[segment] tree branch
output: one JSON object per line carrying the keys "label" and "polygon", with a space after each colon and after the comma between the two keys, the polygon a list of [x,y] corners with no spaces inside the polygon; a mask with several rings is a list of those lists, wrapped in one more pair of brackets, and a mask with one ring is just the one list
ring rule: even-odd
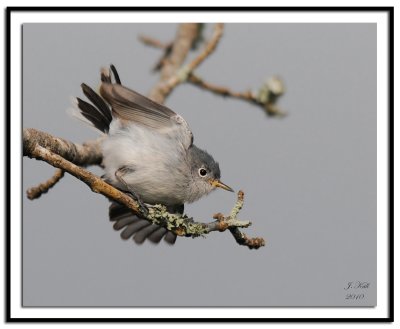
{"label": "tree branch", "polygon": [[223,29],[223,24],[220,23],[215,25],[214,31],[213,35],[211,39],[205,46],[205,47],[201,53],[187,65],[181,68],[172,76],[169,79],[166,83],[164,90],[167,96],[178,84],[186,81],[191,73],[215,50],[220,39],[222,35]]}
{"label": "tree branch", "polygon": [[33,158],[44,161],[55,167],[67,172],[82,181],[90,187],[93,192],[100,193],[109,198],[126,206],[139,215],[140,215],[140,208],[136,201],[131,198],[126,194],[113,187],[105,182],[100,178],[81,167],[67,160],[63,157],[42,146],[35,142],[29,149],[29,151],[25,152],[25,143],[24,146],[24,155]]}
{"label": "tree branch", "polygon": [[[91,165],[101,165],[102,159],[102,155],[100,147],[100,139],[87,142],[82,145],[76,144],[40,131],[32,128],[26,128],[23,132],[23,156],[30,156],[32,153],[34,148],[39,145],[53,152],[78,165],[88,166]],[[64,175],[63,170],[58,170],[50,179],[38,185],[27,190],[27,197],[32,200],[40,197],[43,193],[47,193],[49,189],[59,182]]]}
{"label": "tree branch", "polygon": [[[150,207],[148,214],[144,213],[137,201],[133,199],[125,193],[108,184],[99,177],[66,159],[67,158],[55,153],[54,150],[60,151],[64,154],[67,148],[70,150],[76,150],[73,160],[81,162],[87,149],[83,146],[77,145],[34,129],[34,133],[39,137],[36,141],[29,138],[32,134],[33,129],[24,129],[23,134],[23,142],[24,156],[26,156],[44,161],[57,168],[63,172],[67,172],[80,180],[90,187],[93,192],[101,194],[127,207],[135,214],[153,223],[164,227],[173,232],[179,236],[194,237],[203,236],[213,231],[238,230],[250,226],[252,222],[237,219],[238,214],[243,205],[243,192],[239,191],[238,200],[229,217],[219,216],[216,221],[209,223],[205,223],[197,222],[185,215],[180,215],[168,213],[165,206],[161,205],[157,205]],[[255,248],[245,241],[241,241],[237,240],[240,245],[247,245],[250,249]],[[262,238],[257,248],[264,244]],[[89,161],[90,157],[85,158]]]}
{"label": "tree branch", "polygon": [[173,89],[168,87],[167,82],[176,72],[185,60],[190,50],[193,43],[197,37],[199,27],[197,23],[192,23],[190,24],[180,24],[174,41],[173,41],[171,50],[169,55],[164,58],[159,81],[154,87],[149,94],[150,98],[159,103],[164,103],[166,98]]}
{"label": "tree branch", "polygon": [[[199,66],[216,48],[222,36],[223,30],[223,24],[218,22],[215,26],[212,38],[206,44],[202,52],[186,66],[181,66],[185,59],[191,47],[197,40],[199,31],[199,24],[181,24],[177,37],[172,46],[171,54],[163,59],[164,63],[161,72],[161,78],[159,82],[151,92],[149,97],[158,102],[163,103],[165,100],[175,87],[181,83],[186,81],[191,72]],[[179,52],[175,51],[178,46]]]}
{"label": "tree branch", "polygon": [[205,46],[205,47],[201,53],[185,67],[183,68],[186,73],[187,71],[187,75],[194,71],[204,60],[214,52],[222,36],[223,32],[224,24],[220,23],[216,23],[218,24],[215,24],[213,35],[211,39]]}
{"label": "tree branch", "polygon": [[52,152],[57,154],[67,160],[68,160],[77,165],[89,166],[90,165],[100,165],[102,161],[102,156],[100,144],[101,139],[93,141],[89,141],[81,145],[73,143],[64,139],[55,137],[47,133],[31,128],[25,128],[23,131],[23,156],[30,156],[38,145]]}

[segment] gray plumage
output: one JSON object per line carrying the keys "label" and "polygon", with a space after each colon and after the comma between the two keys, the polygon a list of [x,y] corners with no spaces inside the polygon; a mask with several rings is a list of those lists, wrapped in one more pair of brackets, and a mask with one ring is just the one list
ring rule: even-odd
{"label": "gray plumage", "polygon": [[[181,116],[170,109],[147,98],[121,85],[115,66],[110,66],[117,83],[112,83],[110,70],[101,70],[100,96],[86,85],[82,84],[83,93],[94,105],[77,98],[77,106],[80,113],[93,126],[107,135],[102,145],[105,180],[118,188],[139,197],[141,201],[147,204],[164,204],[172,210],[183,210],[182,204],[193,202],[206,195],[217,187],[232,191],[229,187],[219,181],[221,175],[218,163],[206,152],[193,145],[193,135],[187,123]],[[120,236],[125,239],[132,237],[137,243],[141,243],[147,238],[157,244],[165,234],[166,242],[175,243],[176,236],[166,230],[137,217],[127,208],[113,203],[110,208],[110,220],[115,221],[114,228],[118,230],[124,228]]]}

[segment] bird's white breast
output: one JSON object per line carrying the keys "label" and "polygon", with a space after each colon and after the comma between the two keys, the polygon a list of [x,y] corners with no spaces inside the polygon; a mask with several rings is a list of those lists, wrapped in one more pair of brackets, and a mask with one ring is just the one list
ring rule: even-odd
{"label": "bird's white breast", "polygon": [[141,197],[144,202],[151,203],[162,203],[168,205],[172,205],[184,203],[185,199],[185,192],[189,183],[190,177],[190,169],[186,161],[186,151],[182,145],[177,141],[157,131],[152,130],[143,126],[122,122],[118,119],[114,119],[110,126],[109,134],[103,143],[103,162],[105,169],[107,179],[120,188],[124,188],[115,177],[115,172],[122,167],[128,167],[131,169],[123,178],[130,188]]}

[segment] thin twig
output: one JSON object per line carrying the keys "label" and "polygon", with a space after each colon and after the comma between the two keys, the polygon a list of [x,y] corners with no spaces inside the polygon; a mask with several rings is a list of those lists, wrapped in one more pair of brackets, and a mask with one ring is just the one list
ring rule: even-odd
{"label": "thin twig", "polygon": [[38,198],[43,194],[48,192],[57,182],[59,182],[64,175],[64,171],[60,169],[57,169],[52,177],[48,180],[43,183],[39,184],[38,186],[32,187],[31,188],[27,190],[27,197],[31,200]]}
{"label": "thin twig", "polygon": [[190,74],[187,81],[205,90],[207,90],[215,94],[223,96],[227,96],[251,102],[257,103],[255,95],[253,95],[251,91],[239,92],[235,92],[226,87],[216,85],[205,81],[201,78],[193,73],[191,74]]}
{"label": "thin twig", "polygon": [[139,40],[143,42],[145,45],[153,47],[160,49],[166,49],[172,46],[172,43],[164,43],[154,38],[142,35],[140,35],[139,38]]}
{"label": "thin twig", "polygon": [[247,237],[247,235],[241,232],[239,229],[235,228],[229,228],[230,231],[238,244],[241,245],[248,246],[250,250],[251,249],[258,249],[263,246],[265,246],[265,241],[264,239],[260,237],[252,238]]}
{"label": "thin twig", "polygon": [[271,116],[283,116],[286,114],[280,110],[278,106],[275,105],[279,97],[284,93],[284,89],[282,81],[278,77],[273,77],[264,84],[260,89],[258,93],[255,93],[249,90],[244,92],[236,92],[225,87],[216,85],[205,81],[194,73],[191,73],[186,81],[200,88],[224,97],[229,97],[245,101],[260,107],[265,111],[265,113]]}

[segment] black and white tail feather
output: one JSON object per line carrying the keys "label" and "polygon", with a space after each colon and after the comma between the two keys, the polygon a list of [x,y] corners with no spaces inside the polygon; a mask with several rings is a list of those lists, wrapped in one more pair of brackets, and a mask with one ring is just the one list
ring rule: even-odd
{"label": "black and white tail feather", "polygon": [[[112,202],[109,209],[109,219],[114,222],[113,228],[117,230],[122,230],[121,235],[122,239],[128,239],[132,238],[136,243],[141,244],[147,239],[154,243],[159,243],[163,237],[168,244],[174,244],[176,240],[177,236],[163,227],[153,224],[146,220],[142,219],[137,216],[128,208],[115,202]],[[71,113],[73,116],[95,128],[102,133],[107,134],[112,120],[113,120],[112,109],[101,96],[83,82],[81,87],[84,94],[91,103],[85,101],[78,97],[74,98],[75,107]],[[116,84],[121,84],[118,73],[114,65],[110,65],[110,70],[104,69],[101,70],[101,83],[112,84],[112,75]],[[136,94],[135,100],[138,107],[146,107],[153,102],[142,95]],[[169,207],[169,212],[179,213],[183,213],[183,205],[178,205],[175,207]]]}

